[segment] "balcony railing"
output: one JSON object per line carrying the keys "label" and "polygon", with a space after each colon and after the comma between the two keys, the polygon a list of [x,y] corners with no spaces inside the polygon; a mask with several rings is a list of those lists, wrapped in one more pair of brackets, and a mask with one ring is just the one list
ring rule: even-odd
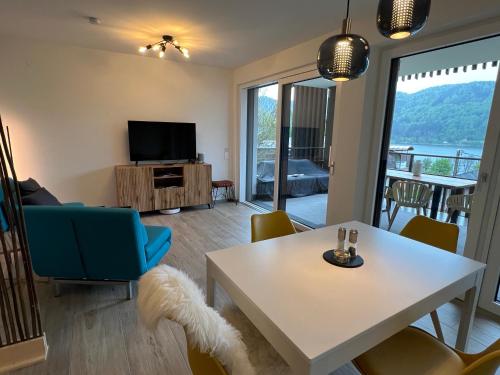
{"label": "balcony railing", "polygon": [[478,175],[481,159],[473,156],[467,156],[463,151],[459,150],[456,156],[448,156],[428,154],[393,151],[389,151],[387,166],[388,169],[392,169],[406,171],[411,171],[415,161],[419,160],[423,163],[422,170],[423,173],[474,180],[478,180]]}
{"label": "balcony railing", "polygon": [[[312,161],[321,167],[327,168],[328,158],[328,148],[322,147],[289,147],[288,152],[288,159],[308,159]],[[257,147],[257,163],[261,161],[268,160],[274,160],[276,153],[276,147]]]}

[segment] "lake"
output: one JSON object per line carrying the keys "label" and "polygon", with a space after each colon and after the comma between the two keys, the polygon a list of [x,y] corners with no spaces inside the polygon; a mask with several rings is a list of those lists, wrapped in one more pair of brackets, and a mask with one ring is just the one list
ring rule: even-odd
{"label": "lake", "polygon": [[409,153],[424,154],[436,155],[449,156],[456,156],[457,150],[463,150],[466,154],[462,156],[477,157],[481,157],[483,149],[478,147],[473,147],[450,145],[412,145],[415,149]]}

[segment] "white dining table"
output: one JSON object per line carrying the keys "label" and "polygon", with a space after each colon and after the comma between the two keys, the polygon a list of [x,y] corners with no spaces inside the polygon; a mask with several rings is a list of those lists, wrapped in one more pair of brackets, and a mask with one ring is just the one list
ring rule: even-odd
{"label": "white dining table", "polygon": [[213,307],[216,283],[225,290],[236,304],[291,367],[294,374],[328,374],[393,335],[440,306],[465,293],[465,297],[456,345],[460,349],[465,349],[473,321],[481,281],[485,264],[358,222],[353,221],[341,225],[359,230],[358,253],[364,258],[365,264],[358,268],[341,268],[323,261],[322,254],[336,245],[338,226],[331,226],[278,238],[207,253],[207,303]]}

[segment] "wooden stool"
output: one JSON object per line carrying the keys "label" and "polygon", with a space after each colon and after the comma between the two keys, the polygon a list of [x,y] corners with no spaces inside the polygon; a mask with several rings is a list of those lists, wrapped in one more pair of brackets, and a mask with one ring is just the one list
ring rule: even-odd
{"label": "wooden stool", "polygon": [[[237,204],[238,203],[235,197],[235,190],[234,183],[230,180],[219,180],[212,182],[212,207],[216,206],[215,205],[215,201],[220,197],[224,197],[228,201],[233,201]],[[224,189],[220,194],[219,189]]]}

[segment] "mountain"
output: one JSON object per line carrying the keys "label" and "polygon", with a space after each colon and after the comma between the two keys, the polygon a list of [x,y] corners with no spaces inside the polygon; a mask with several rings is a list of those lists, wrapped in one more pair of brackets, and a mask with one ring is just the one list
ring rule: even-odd
{"label": "mountain", "polygon": [[273,98],[266,96],[262,95],[258,97],[258,107],[260,111],[267,112],[275,112],[276,110],[277,105],[277,101]]}
{"label": "mountain", "polygon": [[[495,84],[492,80],[468,83],[438,86],[422,90],[412,94],[397,92],[391,138],[391,144],[445,144],[461,146],[483,146]],[[277,100],[266,96],[259,96],[258,101],[262,139],[274,139]]]}
{"label": "mountain", "polygon": [[396,96],[395,110],[393,120],[391,139],[391,144],[434,144],[473,145],[481,146],[484,141],[495,84],[491,81],[446,85],[429,88],[412,94],[398,92]]}

